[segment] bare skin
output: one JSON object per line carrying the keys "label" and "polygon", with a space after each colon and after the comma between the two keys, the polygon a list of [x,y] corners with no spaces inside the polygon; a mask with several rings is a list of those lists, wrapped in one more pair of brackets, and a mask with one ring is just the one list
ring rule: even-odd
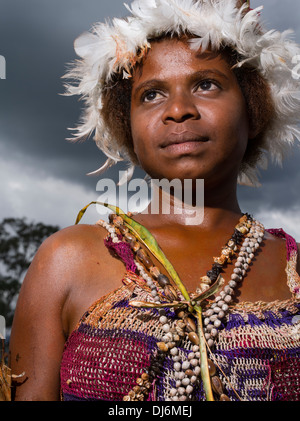
{"label": "bare skin", "polygon": [[[201,178],[206,179],[205,200],[205,218],[201,224],[190,226],[185,224],[185,215],[161,215],[141,214],[134,217],[150,230],[177,271],[188,290],[193,291],[198,286],[199,280],[212,265],[212,257],[220,255],[221,248],[231,236],[241,214],[236,195],[236,184],[238,164],[242,158],[247,141],[251,138],[242,96],[237,84],[223,58],[211,56],[209,61],[190,52],[185,45],[165,41],[155,46],[144,63],[142,73],[134,77],[132,109],[133,139],[136,153],[142,165],[152,177]],[[23,284],[15,316],[11,340],[11,367],[15,375],[25,371],[25,381],[17,388],[15,400],[59,400],[59,374],[61,357],[66,339],[75,328],[82,315],[96,300],[121,286],[121,280],[125,272],[124,264],[110,255],[103,242],[107,232],[99,226],[80,225],[62,230],[51,237],[42,245],[29,269]],[[290,299],[291,295],[286,283],[286,258],[285,241],[266,234],[262,249],[255,259],[236,297],[236,301],[272,301]],[[174,139],[173,132],[180,133],[193,131],[196,141],[205,136],[206,140],[204,145],[194,145],[190,142],[167,153],[160,143],[162,139]],[[212,75],[204,80],[203,75],[212,68],[226,75],[218,84],[211,83]],[[227,283],[232,268],[228,266],[223,274]],[[200,81],[195,75],[196,70],[201,71]],[[148,88],[147,92],[139,90],[142,84]]]}

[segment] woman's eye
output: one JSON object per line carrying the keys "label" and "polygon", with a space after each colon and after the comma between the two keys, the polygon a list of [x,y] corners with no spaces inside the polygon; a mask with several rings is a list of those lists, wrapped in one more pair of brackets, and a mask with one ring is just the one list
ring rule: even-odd
{"label": "woman's eye", "polygon": [[149,91],[145,93],[142,98],[143,102],[150,102],[155,100],[159,98],[160,96],[161,98],[161,94],[159,92],[155,91]]}
{"label": "woman's eye", "polygon": [[211,91],[219,88],[218,87],[213,81],[208,80],[204,80],[198,84],[197,90],[207,91]]}

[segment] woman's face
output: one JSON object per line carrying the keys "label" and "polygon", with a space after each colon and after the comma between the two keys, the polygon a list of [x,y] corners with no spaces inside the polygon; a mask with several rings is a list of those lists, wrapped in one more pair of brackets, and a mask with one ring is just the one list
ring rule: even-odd
{"label": "woman's face", "polygon": [[193,51],[185,41],[174,39],[154,43],[141,68],[136,70],[133,79],[131,109],[131,124],[134,149],[141,167],[153,178],[158,179],[166,178],[170,180],[178,178],[182,180],[199,178],[213,183],[222,181],[226,177],[237,178],[240,165],[245,152],[249,136],[248,117],[244,98],[235,76],[223,55],[208,51],[202,52]]}

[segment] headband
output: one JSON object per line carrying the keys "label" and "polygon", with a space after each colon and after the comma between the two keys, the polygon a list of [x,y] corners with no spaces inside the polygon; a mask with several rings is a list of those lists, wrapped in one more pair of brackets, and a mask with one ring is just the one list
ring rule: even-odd
{"label": "headband", "polygon": [[105,164],[98,170],[90,174],[98,175],[119,161],[127,161],[131,165],[128,173],[132,174],[134,167],[124,146],[122,149],[110,135],[101,118],[102,99],[103,91],[115,73],[120,74],[125,78],[129,78],[134,65],[143,58],[151,46],[149,39],[166,34],[178,35],[187,32],[193,35],[190,41],[192,50],[205,49],[209,46],[215,50],[227,45],[233,49],[242,57],[237,66],[242,66],[246,63],[257,69],[269,85],[275,109],[275,116],[265,133],[262,148],[266,153],[263,160],[257,163],[256,168],[248,168],[239,177],[239,184],[255,185],[258,179],[257,175],[258,167],[265,167],[268,154],[273,161],[280,164],[286,152],[300,137],[298,125],[300,113],[300,81],[295,72],[296,60],[300,55],[300,48],[290,38],[293,31],[288,30],[281,33],[274,30],[264,31],[260,17],[262,6],[252,10],[248,1],[240,0],[134,0],[130,6],[125,5],[131,15],[124,19],[114,19],[110,22],[95,24],[90,32],[82,34],[74,43],[75,50],[80,59],[75,61],[65,76],[69,81],[66,85],[66,95],[78,95],[84,100],[85,106],[80,124],[74,130],[74,140],[86,138],[92,135],[98,147],[107,157]]}

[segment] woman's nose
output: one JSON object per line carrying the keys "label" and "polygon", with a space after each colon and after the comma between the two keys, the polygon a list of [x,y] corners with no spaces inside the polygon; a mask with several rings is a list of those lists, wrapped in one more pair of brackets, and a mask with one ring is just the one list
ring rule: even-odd
{"label": "woman's nose", "polygon": [[164,124],[168,124],[169,122],[173,122],[180,123],[185,121],[189,119],[200,119],[201,117],[200,113],[196,105],[190,95],[183,93],[178,93],[169,97],[162,117]]}

